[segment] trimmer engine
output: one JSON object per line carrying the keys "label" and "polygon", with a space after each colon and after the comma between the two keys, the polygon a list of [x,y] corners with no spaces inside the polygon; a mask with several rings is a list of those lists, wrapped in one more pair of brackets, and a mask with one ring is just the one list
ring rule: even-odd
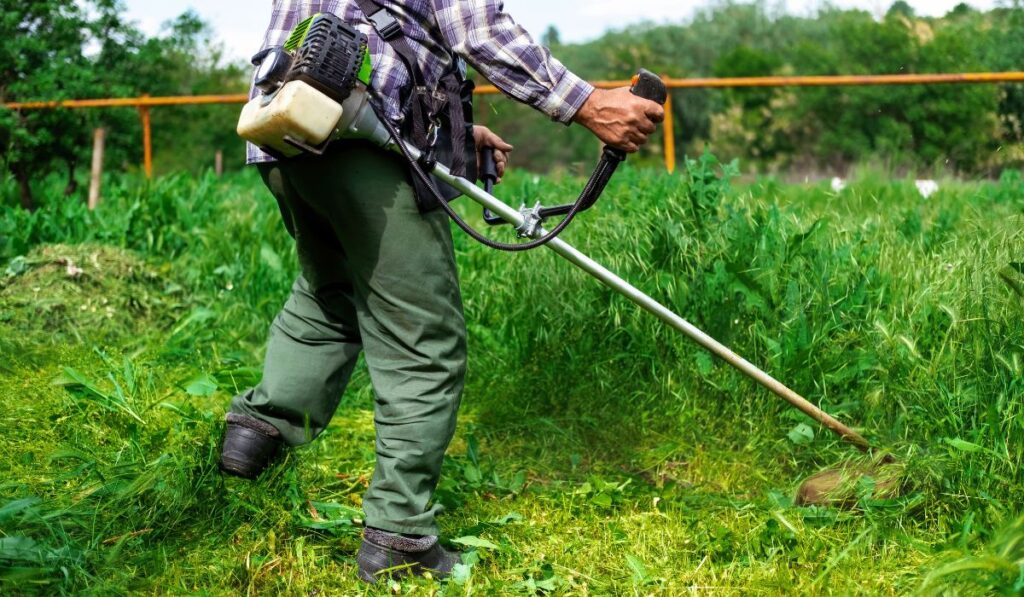
{"label": "trimmer engine", "polygon": [[332,14],[320,13],[300,23],[292,33],[282,49],[294,56],[290,69],[285,77],[285,81],[303,81],[339,103],[345,101],[359,82],[369,86],[371,71],[371,66],[366,36]]}
{"label": "trimmer engine", "polygon": [[353,131],[368,137],[373,131],[364,130],[375,120],[360,118],[369,109],[366,90],[370,82],[372,71],[366,36],[332,13],[318,13],[302,22],[294,29],[283,47],[268,48],[260,55],[254,86],[262,93],[244,106],[237,128],[239,135],[275,157],[292,157],[304,152],[320,154],[331,140]]}

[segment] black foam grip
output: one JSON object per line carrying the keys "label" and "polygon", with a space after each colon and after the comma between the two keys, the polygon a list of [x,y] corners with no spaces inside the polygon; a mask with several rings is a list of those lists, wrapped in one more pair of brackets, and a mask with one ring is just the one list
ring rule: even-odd
{"label": "black foam grip", "polygon": [[490,193],[498,178],[497,166],[496,165],[493,147],[480,147],[481,162],[479,176],[480,180],[484,182],[486,191]]}
{"label": "black foam grip", "polygon": [[661,105],[665,104],[667,100],[667,87],[660,77],[645,69],[641,69],[634,78],[630,91],[635,95],[655,102]]}

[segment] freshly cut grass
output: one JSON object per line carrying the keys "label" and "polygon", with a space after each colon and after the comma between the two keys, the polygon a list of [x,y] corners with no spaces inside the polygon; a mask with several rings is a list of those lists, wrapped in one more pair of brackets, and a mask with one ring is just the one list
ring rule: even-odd
{"label": "freshly cut grass", "polygon": [[8,262],[6,278],[0,278],[4,304],[5,322],[22,337],[26,335],[43,335],[48,340],[88,342],[127,341],[130,337],[175,320],[184,288],[179,285],[169,283],[139,257],[121,249],[91,244],[69,245],[54,244],[36,247],[27,254]]}
{"label": "freshly cut grass", "polygon": [[[319,441],[291,452],[257,484],[222,477],[214,466],[223,413],[230,396],[258,381],[266,329],[296,273],[293,253],[272,201],[252,172],[224,179],[171,177],[150,183],[115,181],[97,212],[58,199],[34,214],[6,207],[0,220],[0,371],[0,593],[400,594],[669,594],[727,592],[790,594],[1016,593],[1024,588],[1021,521],[1024,364],[1024,183],[1016,172],[987,183],[948,182],[927,201],[907,182],[868,173],[837,195],[824,185],[729,184],[728,169],[706,155],[673,177],[627,169],[615,179],[604,200],[564,237],[889,450],[900,462],[900,495],[879,491],[886,479],[860,476],[844,490],[851,509],[795,506],[796,483],[826,466],[865,460],[733,370],[547,252],[510,256],[489,252],[457,233],[456,246],[470,331],[470,368],[461,423],[438,493],[446,537],[473,552],[455,579],[442,585],[426,578],[367,589],[353,580],[361,520],[360,499],[373,467],[372,391],[361,367],[331,427]],[[510,177],[499,193],[515,200],[570,196],[580,181]],[[476,209],[461,201],[459,208],[476,219]]]}

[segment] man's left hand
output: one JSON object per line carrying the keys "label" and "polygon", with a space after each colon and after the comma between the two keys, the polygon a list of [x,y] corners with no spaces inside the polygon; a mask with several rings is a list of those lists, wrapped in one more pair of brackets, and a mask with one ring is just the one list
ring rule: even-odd
{"label": "man's left hand", "polygon": [[473,135],[477,150],[477,170],[481,170],[481,153],[484,148],[494,148],[494,156],[498,177],[496,182],[500,182],[505,172],[509,159],[509,154],[513,150],[513,146],[507,143],[487,127],[479,125],[474,125],[473,130]]}

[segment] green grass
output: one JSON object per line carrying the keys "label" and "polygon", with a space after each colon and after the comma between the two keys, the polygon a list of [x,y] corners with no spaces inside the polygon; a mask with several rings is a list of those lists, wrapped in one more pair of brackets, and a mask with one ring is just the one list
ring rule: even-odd
{"label": "green grass", "polygon": [[[489,252],[458,233],[456,243],[470,332],[470,365],[461,423],[437,497],[448,509],[441,521],[446,537],[476,543],[467,576],[442,584],[424,579],[370,589],[354,581],[360,519],[359,499],[373,467],[371,390],[362,368],[323,438],[291,453],[258,483],[222,478],[214,463],[227,399],[258,380],[265,331],[295,276],[294,255],[272,202],[252,171],[223,179],[108,180],[105,204],[94,213],[56,197],[34,215],[4,206],[0,222],[0,506],[0,593],[399,594],[464,593],[668,594],[726,592],[789,594],[1016,593],[1024,589],[1024,264],[1024,182],[1017,172],[988,183],[948,182],[932,199],[921,200],[911,184],[868,171],[838,196],[822,185],[782,185],[769,179],[732,187],[709,156],[674,177],[628,169],[618,175],[598,209],[581,217],[566,238],[890,451],[902,464],[902,496],[874,495],[870,481],[856,485],[854,510],[793,507],[792,494],[800,479],[827,466],[861,457],[809,423],[771,395],[547,251],[511,256]],[[512,175],[500,194],[557,201],[581,184],[576,179],[534,179]]]}

